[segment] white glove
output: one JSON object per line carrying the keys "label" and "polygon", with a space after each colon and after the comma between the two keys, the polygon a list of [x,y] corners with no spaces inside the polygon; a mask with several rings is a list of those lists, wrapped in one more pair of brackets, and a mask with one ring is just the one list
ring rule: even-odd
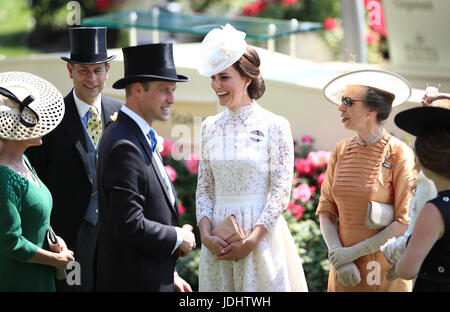
{"label": "white glove", "polygon": [[332,224],[320,224],[320,229],[322,233],[322,235],[328,248],[329,252],[334,249],[342,246],[336,226]]}
{"label": "white glove", "polygon": [[385,244],[388,239],[394,236],[394,234],[389,226],[378,233],[367,239],[353,246],[347,247],[339,247],[329,251],[329,258],[331,262],[336,270],[341,266],[347,263],[352,262],[361,257],[367,255],[372,254],[378,251],[383,244]]}
{"label": "white glove", "polygon": [[396,271],[396,266],[395,263],[392,267],[387,270],[386,275],[386,280],[391,282],[392,281],[393,281],[399,277]]}
{"label": "white glove", "polygon": [[358,285],[361,281],[360,273],[355,263],[351,262],[343,265],[337,270],[336,271],[337,274],[340,282],[343,286],[354,286]]}
{"label": "white glove", "polygon": [[398,262],[401,258],[403,255],[406,249],[406,244],[408,237],[406,236],[401,236],[400,238],[396,239],[391,239],[383,246],[380,249],[384,254],[386,258],[390,263],[394,264]]}

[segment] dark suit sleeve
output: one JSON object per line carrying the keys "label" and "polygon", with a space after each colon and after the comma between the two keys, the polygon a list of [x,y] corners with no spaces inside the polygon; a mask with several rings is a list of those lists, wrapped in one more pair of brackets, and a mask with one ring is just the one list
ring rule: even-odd
{"label": "dark suit sleeve", "polygon": [[148,207],[149,203],[158,199],[145,198],[147,187],[148,179],[147,175],[152,172],[148,170],[148,166],[144,161],[142,153],[135,145],[128,141],[119,141],[110,151],[106,156],[103,161],[102,177],[108,212],[111,216],[115,232],[119,237],[118,238],[129,244],[131,248],[137,249],[155,258],[167,258],[172,254],[177,238],[175,227],[151,220],[144,216],[144,207]]}

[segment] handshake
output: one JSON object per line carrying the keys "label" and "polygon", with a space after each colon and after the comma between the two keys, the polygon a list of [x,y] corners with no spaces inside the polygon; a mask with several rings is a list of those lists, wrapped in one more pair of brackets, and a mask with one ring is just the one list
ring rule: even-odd
{"label": "handshake", "polygon": [[175,257],[177,258],[186,256],[190,253],[189,252],[196,248],[196,245],[195,236],[193,233],[193,228],[192,226],[188,224],[184,224],[181,228],[182,232],[182,236],[183,238],[182,242],[178,248],[175,252]]}

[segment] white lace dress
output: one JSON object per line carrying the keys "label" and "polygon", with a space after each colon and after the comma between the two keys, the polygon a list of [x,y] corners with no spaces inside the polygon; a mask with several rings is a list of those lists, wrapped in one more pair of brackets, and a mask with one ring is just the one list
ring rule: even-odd
{"label": "white lace dress", "polygon": [[292,185],[293,171],[293,141],[289,123],[285,118],[276,115],[262,108],[254,101],[250,106],[244,106],[234,113],[228,109],[217,115],[209,117],[203,122],[201,127],[202,143],[196,199],[197,223],[205,216],[211,221],[213,228],[231,214],[235,214],[247,237],[256,226],[262,223],[269,232],[256,248],[247,257],[237,261],[223,260],[215,260],[214,255],[202,244],[199,268],[199,291],[307,291],[307,285],[301,261],[295,244],[282,213],[288,204]]}

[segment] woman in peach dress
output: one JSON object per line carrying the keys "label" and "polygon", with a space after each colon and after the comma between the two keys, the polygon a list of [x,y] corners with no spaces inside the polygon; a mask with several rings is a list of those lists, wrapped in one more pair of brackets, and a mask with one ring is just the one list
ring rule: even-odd
{"label": "woman in peach dress", "polygon": [[[415,183],[413,151],[405,144],[385,131],[381,123],[388,118],[393,106],[401,104],[409,98],[411,91],[409,83],[400,76],[393,73],[379,70],[362,70],[344,74],[330,81],[324,88],[324,93],[328,100],[338,105],[343,124],[346,129],[356,131],[356,136],[342,140],[334,148],[322,186],[320,201],[316,212],[319,217],[322,234],[329,250],[330,268],[328,291],[411,291],[411,282],[399,279],[389,282],[384,278],[390,265],[379,248],[390,238],[400,236],[406,231],[409,222],[408,213],[411,197],[411,189]],[[394,205],[394,220],[386,227],[378,229],[369,229],[365,224],[369,200]]]}

